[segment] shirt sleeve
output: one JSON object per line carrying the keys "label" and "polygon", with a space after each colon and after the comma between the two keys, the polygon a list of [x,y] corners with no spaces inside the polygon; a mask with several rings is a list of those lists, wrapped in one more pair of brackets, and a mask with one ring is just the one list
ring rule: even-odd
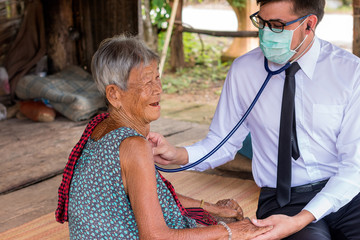
{"label": "shirt sleeve", "polygon": [[[207,154],[219,144],[235,126],[241,118],[244,112],[239,103],[238,82],[235,78],[234,72],[237,72],[233,63],[230,69],[224,84],[220,99],[207,135],[206,138],[190,146],[185,147],[188,152],[189,158],[189,163],[192,163],[198,160]],[[244,121],[244,126],[240,126],[240,127],[225,144],[205,161],[191,169],[201,171],[211,168],[214,168],[234,159],[235,154],[242,147],[242,143],[249,131],[248,131]]]}
{"label": "shirt sleeve", "polygon": [[353,92],[345,109],[341,126],[340,132],[337,139],[336,145],[338,152],[339,165],[338,166],[338,172],[332,177],[331,177],[326,185],[304,208],[313,214],[317,221],[329,214],[337,211],[352,200],[360,191],[360,122],[358,118],[360,111],[360,67],[358,66],[356,71],[353,73],[355,78],[355,84],[353,84]]}

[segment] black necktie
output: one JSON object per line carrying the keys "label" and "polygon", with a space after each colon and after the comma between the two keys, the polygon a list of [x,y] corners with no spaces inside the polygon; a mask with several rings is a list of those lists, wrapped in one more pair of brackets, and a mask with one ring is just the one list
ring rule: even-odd
{"label": "black necktie", "polygon": [[285,205],[290,202],[291,184],[291,168],[292,162],[291,158],[292,156],[295,160],[300,156],[297,144],[296,130],[295,115],[295,105],[294,101],[295,93],[295,74],[300,68],[299,64],[295,61],[286,71],[286,76],[284,84],[282,103],[279,135],[278,158],[277,181],[277,200],[281,208]]}

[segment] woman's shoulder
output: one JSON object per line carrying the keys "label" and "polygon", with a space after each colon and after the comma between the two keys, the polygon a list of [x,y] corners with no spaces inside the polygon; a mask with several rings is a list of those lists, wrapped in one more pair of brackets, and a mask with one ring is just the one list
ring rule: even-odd
{"label": "woman's shoulder", "polygon": [[111,131],[104,135],[102,139],[103,139],[106,141],[114,141],[112,140],[122,141],[130,137],[139,137],[139,139],[145,139],[145,137],[140,134],[135,130],[131,128],[127,127],[121,127]]}
{"label": "woman's shoulder", "polygon": [[123,140],[122,141],[119,147],[119,156],[121,160],[121,164],[122,168],[127,169],[130,165],[134,168],[148,166],[153,165],[154,163],[151,145],[147,140],[139,135],[133,135],[133,137],[129,137]]}

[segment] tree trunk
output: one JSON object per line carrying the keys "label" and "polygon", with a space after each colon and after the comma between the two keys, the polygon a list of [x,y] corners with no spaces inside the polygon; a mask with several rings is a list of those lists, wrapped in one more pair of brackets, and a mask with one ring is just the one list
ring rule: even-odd
{"label": "tree trunk", "polygon": [[150,5],[150,0],[143,0],[144,8],[145,19],[143,19],[143,34],[144,40],[148,47],[154,51],[157,52],[157,34],[156,27],[153,26],[151,22],[150,13],[151,8]]}
{"label": "tree trunk", "polygon": [[359,57],[360,57],[360,0],[353,0],[353,17],[354,21],[353,26],[353,53]]}
{"label": "tree trunk", "polygon": [[[244,54],[250,50],[258,46],[258,39],[250,38],[235,38],[230,46],[222,55],[220,60],[225,61],[232,60]],[[257,29],[253,26],[249,17],[252,13],[256,11],[257,9],[256,1],[250,0],[246,0],[246,7],[239,8],[232,6],[232,0],[227,0],[227,1],[233,9],[236,15],[238,22],[238,26],[237,31],[257,31]]]}
{"label": "tree trunk", "polygon": [[[171,52],[170,61],[171,67],[171,71],[175,72],[177,69],[182,68],[185,66],[184,54],[183,41],[182,26],[178,24],[176,24],[172,34],[170,46]],[[179,0],[179,3],[176,14],[175,19],[176,22],[182,22],[182,12],[183,0]]]}

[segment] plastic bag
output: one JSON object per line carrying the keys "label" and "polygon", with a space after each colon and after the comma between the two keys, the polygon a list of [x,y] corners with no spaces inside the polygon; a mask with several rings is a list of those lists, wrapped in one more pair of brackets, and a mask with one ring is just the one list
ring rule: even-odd
{"label": "plastic bag", "polygon": [[5,120],[7,117],[7,110],[5,106],[1,103],[0,104],[0,121],[3,120]]}
{"label": "plastic bag", "polygon": [[8,76],[6,69],[4,67],[0,67],[0,92],[4,92],[6,94],[10,94],[10,88]]}

